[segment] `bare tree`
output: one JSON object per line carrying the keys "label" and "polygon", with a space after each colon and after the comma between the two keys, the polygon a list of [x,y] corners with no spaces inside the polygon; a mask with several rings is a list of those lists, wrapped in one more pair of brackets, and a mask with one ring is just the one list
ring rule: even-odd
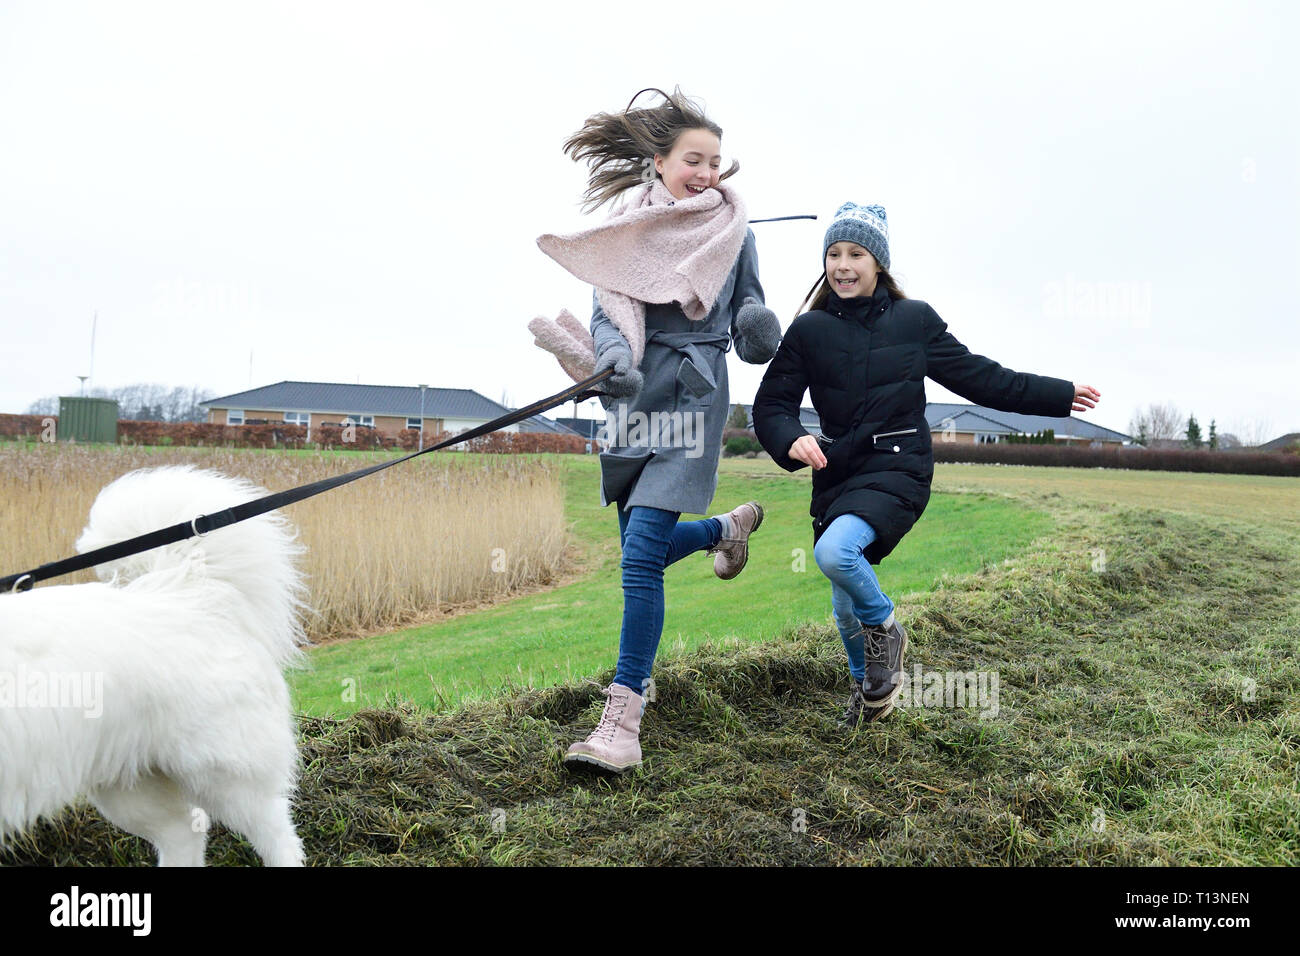
{"label": "bare tree", "polygon": [[1179,409],[1171,404],[1153,404],[1148,408],[1151,419],[1151,433],[1154,440],[1178,440],[1184,437],[1185,430],[1184,419]]}
{"label": "bare tree", "polygon": [[45,396],[31,403],[26,410],[26,414],[31,415],[57,415],[59,411],[59,396]]}
{"label": "bare tree", "polygon": [[1184,435],[1184,419],[1179,409],[1171,404],[1158,404],[1152,403],[1144,410],[1138,409],[1130,419],[1129,432],[1135,439],[1142,438],[1149,445],[1171,441],[1181,441]]}
{"label": "bare tree", "polygon": [[[100,387],[91,389],[87,397],[114,399],[118,402],[120,416],[124,419],[175,422],[203,422],[207,420],[207,412],[198,404],[213,396],[211,391],[196,387],[170,387],[159,384],[138,383],[109,389]],[[30,404],[26,414],[57,415],[59,411],[59,396],[46,396]]]}
{"label": "bare tree", "polygon": [[1234,422],[1232,426],[1232,432],[1243,447],[1255,447],[1265,443],[1274,437],[1271,423],[1267,420],[1258,419],[1251,421],[1241,419]]}
{"label": "bare tree", "polygon": [[194,422],[206,422],[209,417],[208,410],[201,407],[200,403],[214,397],[208,390],[191,387],[185,400],[182,415],[176,420]]}

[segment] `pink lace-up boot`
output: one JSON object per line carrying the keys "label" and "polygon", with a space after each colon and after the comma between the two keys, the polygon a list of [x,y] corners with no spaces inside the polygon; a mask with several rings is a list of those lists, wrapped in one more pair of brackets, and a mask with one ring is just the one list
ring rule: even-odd
{"label": "pink lace-up boot", "polygon": [[607,698],[602,716],[595,730],[584,741],[571,744],[564,758],[564,765],[571,770],[593,770],[619,774],[640,765],[642,756],[639,741],[640,723],[645,704],[644,698],[630,689],[619,684],[612,683],[601,691]]}

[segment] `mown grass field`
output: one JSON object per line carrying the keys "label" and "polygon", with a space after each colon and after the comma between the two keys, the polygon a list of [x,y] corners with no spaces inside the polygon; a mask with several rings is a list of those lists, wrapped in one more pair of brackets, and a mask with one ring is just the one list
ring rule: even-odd
{"label": "mown grass field", "polygon": [[[302,719],[304,774],[294,817],[315,865],[717,864],[1296,865],[1300,860],[1300,485],[1290,479],[961,466],[939,467],[934,502],[907,546],[929,526],[952,537],[996,541],[999,526],[1045,520],[1006,556],[980,555],[968,574],[941,576],[934,547],[917,550],[918,573],[905,584],[889,558],[880,570],[909,630],[908,670],[997,673],[1001,681],[996,717],[969,706],[911,706],[848,734],[835,725],[847,688],[842,647],[820,601],[796,624],[783,611],[802,585],[786,586],[773,623],[757,622],[758,635],[708,620],[677,619],[711,636],[707,644],[662,658],[642,735],[646,764],[635,774],[612,781],[571,777],[561,766],[562,749],[589,730],[604,703],[594,686],[574,680],[552,687],[529,687],[522,678],[493,695],[429,713],[436,694],[401,688],[412,704]],[[107,825],[83,804],[0,853],[0,862],[150,863],[150,849]],[[724,465],[738,492],[782,481],[806,494],[806,478],[773,473],[771,463],[748,461]],[[257,860],[243,840],[217,827],[209,861],[247,865]],[[810,581],[786,569],[751,567],[734,583],[711,582],[715,595],[748,579]],[[577,535],[617,537],[602,513],[575,518]],[[602,683],[612,676],[613,643],[593,676]],[[789,522],[808,540],[803,505]]]}

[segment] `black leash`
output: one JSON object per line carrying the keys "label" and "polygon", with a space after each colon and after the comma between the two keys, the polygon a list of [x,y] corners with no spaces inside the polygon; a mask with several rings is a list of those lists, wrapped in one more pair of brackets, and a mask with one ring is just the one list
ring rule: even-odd
{"label": "black leash", "polygon": [[613,375],[614,369],[610,368],[567,389],[432,446],[390,461],[262,497],[210,515],[199,515],[188,521],[26,571],[0,578],[0,594],[30,590],[37,581],[63,575],[193,537],[200,537],[214,530],[278,509],[428,453],[490,433],[572,400],[581,401],[603,393],[589,389]]}
{"label": "black leash", "polygon": [[[207,533],[316,495],[422,455],[490,433],[571,400],[580,401],[603,393],[587,390],[614,374],[611,368],[561,392],[435,445],[394,460],[274,494],[209,515],[199,515],[189,521],[142,535],[80,555],[45,564],[33,569],[0,578],[0,594],[31,590],[36,582],[67,574]],[[754,223],[818,218],[812,214],[748,220]]]}

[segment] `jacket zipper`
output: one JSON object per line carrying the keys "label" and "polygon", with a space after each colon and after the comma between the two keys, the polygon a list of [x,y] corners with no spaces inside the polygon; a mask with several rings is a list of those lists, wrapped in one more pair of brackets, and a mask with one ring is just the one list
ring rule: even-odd
{"label": "jacket zipper", "polygon": [[882,437],[887,437],[900,435],[913,434],[918,432],[917,426],[910,429],[900,430],[883,433],[874,434],[872,437],[873,443]]}

